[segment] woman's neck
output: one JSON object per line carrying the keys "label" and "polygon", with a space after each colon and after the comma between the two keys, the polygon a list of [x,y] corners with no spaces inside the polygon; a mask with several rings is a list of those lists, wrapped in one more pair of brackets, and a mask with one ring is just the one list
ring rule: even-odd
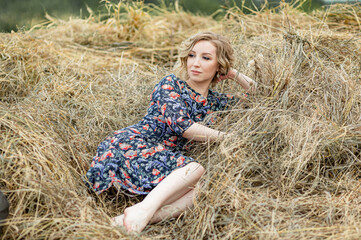
{"label": "woman's neck", "polygon": [[201,82],[201,83],[188,80],[187,83],[191,88],[200,94],[204,97],[207,98],[209,89],[211,82]]}

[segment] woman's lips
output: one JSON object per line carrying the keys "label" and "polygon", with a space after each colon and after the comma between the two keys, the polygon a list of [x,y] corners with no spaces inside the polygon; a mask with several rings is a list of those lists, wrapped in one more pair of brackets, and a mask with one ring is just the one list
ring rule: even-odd
{"label": "woman's lips", "polygon": [[192,70],[191,69],[191,73],[196,75],[202,73],[200,71]]}

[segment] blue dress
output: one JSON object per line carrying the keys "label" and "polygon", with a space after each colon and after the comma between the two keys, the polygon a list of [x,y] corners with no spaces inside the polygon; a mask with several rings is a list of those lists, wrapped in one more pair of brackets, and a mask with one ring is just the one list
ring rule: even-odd
{"label": "blue dress", "polygon": [[[141,121],[136,124],[114,132],[111,136],[108,137],[98,146],[96,154],[86,175],[88,183],[98,194],[108,189],[113,185],[119,186],[124,189],[136,194],[147,194],[160,182],[174,170],[196,160],[182,154],[188,140],[181,136],[193,123],[203,121],[205,117],[213,112],[225,109],[227,105],[234,104],[239,101],[235,97],[209,90],[207,99],[189,87],[187,83],[172,74],[163,78],[155,87],[151,95],[151,101],[146,114]],[[215,119],[211,116],[207,124],[213,123]]]}

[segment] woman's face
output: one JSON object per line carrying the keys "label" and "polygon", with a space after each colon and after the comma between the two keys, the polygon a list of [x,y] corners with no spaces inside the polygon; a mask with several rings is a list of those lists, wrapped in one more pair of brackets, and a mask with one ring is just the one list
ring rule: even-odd
{"label": "woman's face", "polygon": [[217,59],[217,49],[210,41],[202,40],[195,44],[191,51],[189,52],[187,60],[187,72],[189,77],[188,81],[196,82],[201,83],[211,82],[215,75],[218,69],[219,65]]}

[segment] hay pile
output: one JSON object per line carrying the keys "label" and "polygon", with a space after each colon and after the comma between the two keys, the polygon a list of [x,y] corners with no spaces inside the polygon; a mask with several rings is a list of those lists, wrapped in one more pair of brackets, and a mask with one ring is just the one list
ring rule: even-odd
{"label": "hay pile", "polygon": [[[237,68],[258,81],[258,93],[224,115],[214,127],[234,133],[232,137],[220,143],[198,145],[190,154],[201,162],[207,169],[203,187],[199,189],[194,208],[177,219],[148,226],[139,238],[176,239],[285,239],[306,238],[358,239],[361,235],[361,188],[360,184],[361,152],[361,49],[360,30],[361,6],[336,5],[326,10],[307,15],[287,5],[282,6],[276,11],[267,10],[246,16],[237,8],[229,9],[224,19],[217,21],[207,17],[194,16],[177,9],[171,10],[138,4],[112,4],[106,1],[110,18],[105,21],[93,16],[86,20],[72,19],[64,21],[49,18],[49,22],[28,32],[0,34],[0,188],[8,197],[11,204],[11,214],[4,226],[3,239],[91,239],[130,238],[122,229],[110,227],[110,218],[122,212],[124,208],[140,200],[111,192],[97,196],[88,191],[81,178],[87,170],[98,143],[110,132],[137,122],[145,112],[150,92],[159,79],[170,72],[176,56],[176,48],[182,40],[201,30],[210,30],[229,36],[236,51]],[[233,93],[243,91],[231,81],[226,81],[216,90]]]}

